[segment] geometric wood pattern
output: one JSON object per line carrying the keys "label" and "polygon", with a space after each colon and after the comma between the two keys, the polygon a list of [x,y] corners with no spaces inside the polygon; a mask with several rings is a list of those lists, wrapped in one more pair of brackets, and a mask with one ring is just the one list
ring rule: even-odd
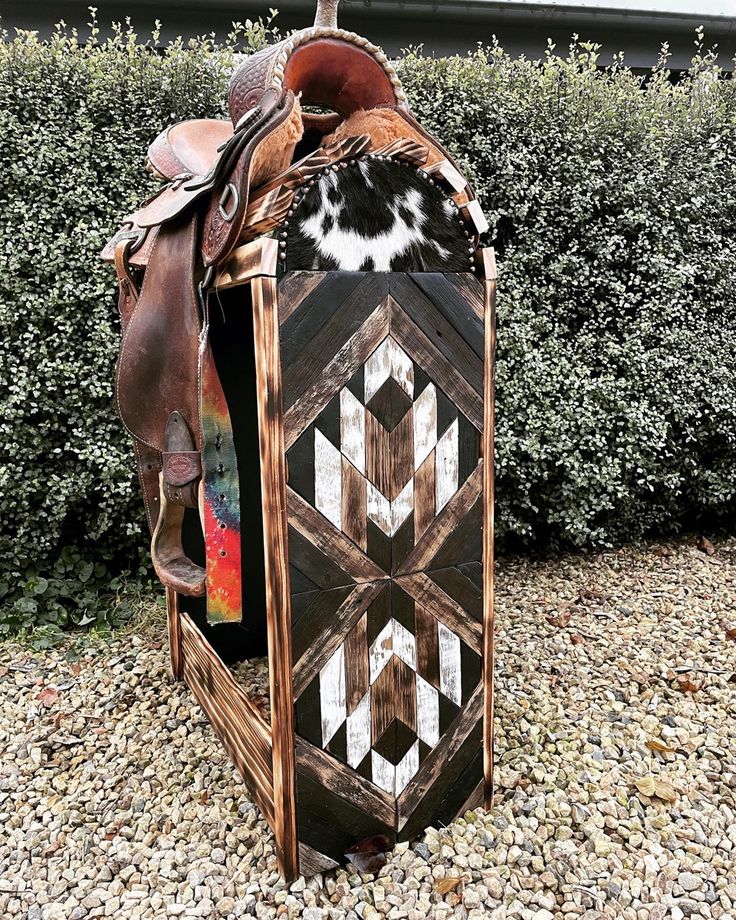
{"label": "geometric wood pattern", "polygon": [[383,833],[393,840],[409,838],[433,821],[450,821],[483,779],[484,647],[483,504],[484,472],[482,455],[486,354],[483,286],[471,275],[340,272],[292,272],[279,285],[280,356],[287,477],[288,549],[296,738],[297,829],[300,841],[317,853],[339,861],[348,847],[362,838]]}

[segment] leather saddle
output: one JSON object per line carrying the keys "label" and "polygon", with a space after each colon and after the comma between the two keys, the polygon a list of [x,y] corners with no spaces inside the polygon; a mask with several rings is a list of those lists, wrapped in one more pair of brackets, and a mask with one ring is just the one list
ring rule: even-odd
{"label": "leather saddle", "polygon": [[[239,480],[228,409],[208,340],[208,295],[214,275],[240,241],[252,191],[265,185],[290,166],[305,125],[324,134],[359,111],[386,108],[402,116],[415,134],[420,130],[409,114],[395,71],[380,50],[360,36],[333,27],[314,26],[247,58],[232,75],[229,92],[230,121],[211,119],[185,121],[170,127],[155,139],[148,152],[148,168],[163,181],[160,190],[129,217],[103,250],[102,257],[116,265],[123,337],[117,371],[117,400],[121,417],[133,441],[152,539],[152,555],[156,573],[165,586],[181,594],[206,597],[209,622],[238,621],[242,616],[239,523]],[[207,553],[207,569],[192,562],[182,546],[182,526],[187,507],[199,511]],[[300,101],[332,109],[331,116],[302,116]],[[217,577],[211,577],[210,554],[216,554]]]}

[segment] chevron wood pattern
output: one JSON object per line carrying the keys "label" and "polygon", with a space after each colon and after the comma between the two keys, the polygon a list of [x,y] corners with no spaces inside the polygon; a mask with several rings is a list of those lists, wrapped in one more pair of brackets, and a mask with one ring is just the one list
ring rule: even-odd
{"label": "chevron wood pattern", "polygon": [[473,275],[294,272],[280,281],[278,305],[285,455],[296,760],[297,830],[302,851],[312,860],[340,861],[351,844],[380,833],[390,840],[407,839],[435,820],[449,821],[483,784],[488,639],[484,632],[483,501],[485,482],[483,452],[487,377],[493,357],[486,344],[487,297]]}

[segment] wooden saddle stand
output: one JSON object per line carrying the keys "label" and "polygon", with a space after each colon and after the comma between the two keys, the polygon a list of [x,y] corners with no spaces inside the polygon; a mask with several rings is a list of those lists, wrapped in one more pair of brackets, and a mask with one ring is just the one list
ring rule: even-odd
{"label": "wooden saddle stand", "polygon": [[[133,440],[152,539],[153,565],[166,590],[173,677],[186,680],[274,832],[279,868],[287,880],[332,868],[370,837],[387,847],[490,800],[492,777],[493,376],[495,271],[493,252],[477,242],[487,226],[469,186],[448,154],[413,118],[395,72],[384,54],[364,38],[337,28],[335,2],[319,7],[316,25],[247,58],[230,79],[229,104],[232,120],[185,121],[164,131],[149,148],[148,167],[164,181],[159,192],[129,217],[102,253],[117,269],[123,335],[117,374],[118,409]],[[230,665],[266,655],[268,661],[269,705],[260,705],[238,682]]]}

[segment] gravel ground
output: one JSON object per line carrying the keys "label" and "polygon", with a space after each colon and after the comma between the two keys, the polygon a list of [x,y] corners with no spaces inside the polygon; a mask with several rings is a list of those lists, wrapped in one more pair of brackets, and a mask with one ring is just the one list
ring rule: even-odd
{"label": "gravel ground", "polygon": [[82,660],[73,661],[65,649],[35,655],[11,644],[0,647],[0,917],[54,920],[107,916],[118,918],[218,917],[391,918],[491,918],[620,917],[644,920],[736,917],[736,538],[713,545],[685,543],[543,561],[506,559],[498,567],[497,791],[495,806],[395,849],[376,879],[349,868],[285,887],[276,871],[271,836],[185,687],[166,682],[166,647],[155,639],[128,637],[84,647]]}

